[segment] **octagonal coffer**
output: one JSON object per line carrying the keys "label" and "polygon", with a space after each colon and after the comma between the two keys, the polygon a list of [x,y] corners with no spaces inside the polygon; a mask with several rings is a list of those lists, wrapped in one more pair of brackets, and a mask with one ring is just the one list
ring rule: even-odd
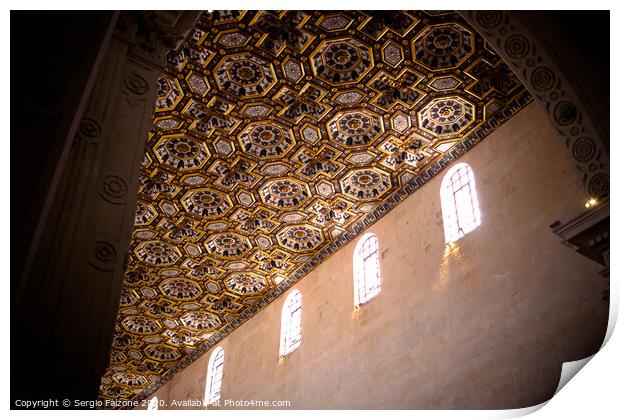
{"label": "octagonal coffer", "polygon": [[328,133],[331,139],[347,147],[354,147],[368,145],[373,142],[384,133],[384,128],[382,119],[379,115],[367,110],[352,110],[336,114],[327,124]]}
{"label": "octagonal coffer", "polygon": [[205,188],[201,189],[190,190],[182,199],[183,207],[192,214],[206,218],[218,218],[224,216],[232,207],[232,203],[228,195],[213,189]]}
{"label": "octagonal coffer", "polygon": [[123,319],[122,324],[127,330],[133,333],[138,334],[150,334],[158,332],[161,328],[161,325],[155,320],[147,317],[141,316],[128,316]]}
{"label": "octagonal coffer", "polygon": [[163,344],[156,344],[145,347],[144,351],[149,358],[159,361],[170,361],[178,359],[181,357],[181,353],[175,348],[171,346]]}
{"label": "octagonal coffer", "polygon": [[163,281],[159,286],[159,288],[163,294],[175,300],[191,300],[196,298],[202,293],[202,289],[197,282],[183,278],[170,278]]}
{"label": "octagonal coffer", "polygon": [[418,114],[418,126],[433,135],[440,137],[447,137],[459,134],[465,130],[473,124],[475,119],[475,106],[471,103],[463,98],[455,96],[450,97],[436,98],[429,102]]}
{"label": "octagonal coffer", "polygon": [[350,171],[340,182],[343,193],[354,199],[363,200],[374,200],[384,195],[391,187],[391,183],[389,175],[383,171],[373,168],[364,168]]}
{"label": "octagonal coffer", "polygon": [[149,382],[147,378],[141,375],[131,372],[119,372],[113,375],[113,379],[118,383],[129,386],[142,386]]}
{"label": "octagonal coffer", "polygon": [[179,249],[174,245],[161,241],[146,241],[141,243],[136,247],[135,254],[140,261],[155,265],[170,265],[175,263],[181,256]]}
{"label": "octagonal coffer", "polygon": [[368,73],[373,66],[373,59],[372,50],[367,46],[356,40],[349,38],[325,41],[316,49],[311,56],[311,61],[313,72],[319,78],[329,83],[336,85],[358,82]]}
{"label": "octagonal coffer", "polygon": [[162,164],[174,169],[183,171],[201,168],[206,162],[210,156],[209,152],[204,141],[182,134],[163,136],[155,146],[154,151],[158,159]]}
{"label": "octagonal coffer", "polygon": [[242,54],[232,55],[223,58],[214,71],[215,78],[218,85],[221,89],[235,95],[241,99],[263,96],[273,87],[276,82],[276,77],[273,66],[261,58],[247,53]]}
{"label": "octagonal coffer", "polygon": [[239,294],[253,294],[262,292],[266,288],[268,287],[268,282],[264,277],[252,272],[238,272],[230,275],[225,279],[225,284],[228,289]]}
{"label": "octagonal coffer", "polygon": [[244,255],[251,247],[250,243],[247,237],[238,234],[234,232],[224,232],[211,235],[205,244],[209,253],[213,255],[225,258],[236,258]]}
{"label": "octagonal coffer", "polygon": [[293,225],[284,227],[277,235],[277,240],[282,246],[290,250],[300,252],[310,251],[316,249],[323,243],[324,239],[323,233],[320,229],[307,225]]}
{"label": "octagonal coffer", "polygon": [[245,151],[259,158],[266,158],[283,156],[296,144],[291,129],[279,124],[270,122],[249,123],[239,135],[239,140],[244,150]]}
{"label": "octagonal coffer", "polygon": [[196,330],[205,330],[209,331],[214,330],[221,325],[220,319],[216,316],[210,313],[203,311],[191,311],[193,312],[188,312],[182,315],[180,319],[182,324],[186,327]]}
{"label": "octagonal coffer", "polygon": [[265,203],[278,208],[286,208],[299,206],[306,202],[310,196],[310,192],[307,183],[291,178],[277,178],[279,179],[270,180],[261,188],[260,193],[262,199]]}
{"label": "octagonal coffer", "polygon": [[439,70],[457,67],[468,57],[472,55],[474,51],[474,36],[470,31],[457,24],[451,23],[428,26],[416,39],[412,44],[413,50],[413,56],[416,62],[425,67],[431,70]]}

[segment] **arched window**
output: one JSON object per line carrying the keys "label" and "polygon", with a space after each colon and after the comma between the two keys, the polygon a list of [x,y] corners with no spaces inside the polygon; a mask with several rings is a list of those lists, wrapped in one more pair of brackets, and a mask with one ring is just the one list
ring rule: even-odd
{"label": "arched window", "polygon": [[220,398],[224,358],[224,352],[221,347],[217,347],[213,352],[209,360],[205,393],[205,400],[207,405],[216,403]]}
{"label": "arched window", "polygon": [[473,172],[468,164],[464,163],[459,163],[451,168],[444,177],[441,186],[441,201],[446,244],[457,240],[480,225],[480,214],[477,197]]}
{"label": "arched window", "polygon": [[376,235],[367,232],[357,243],[354,253],[354,303],[355,307],[359,307],[375,296],[379,294],[381,287],[378,241]]}
{"label": "arched window", "polygon": [[158,398],[159,397],[155,396],[154,397],[150,399],[148,403],[147,410],[158,410],[159,404]]}
{"label": "arched window", "polygon": [[280,348],[279,355],[282,357],[290,353],[301,345],[301,315],[302,295],[298,290],[294,290],[289,294],[285,300],[282,311],[281,327]]}

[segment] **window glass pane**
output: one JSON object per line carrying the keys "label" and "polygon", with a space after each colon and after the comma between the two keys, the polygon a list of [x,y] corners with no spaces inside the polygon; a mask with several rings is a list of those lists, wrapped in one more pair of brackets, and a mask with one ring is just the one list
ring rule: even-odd
{"label": "window glass pane", "polygon": [[283,356],[291,352],[299,346],[301,342],[301,294],[299,291],[295,290],[288,295],[283,306],[281,326],[280,356]]}
{"label": "window glass pane", "polygon": [[473,174],[469,165],[462,163],[451,168],[443,179],[440,193],[441,197],[443,221],[446,242],[451,242],[460,238],[480,225],[480,215],[475,188],[475,184]]}
{"label": "window glass pane", "polygon": [[378,247],[378,242],[375,234],[366,234],[358,242],[354,256],[354,303],[356,307],[365,303],[371,298],[377,295],[380,290],[380,273]]}
{"label": "window glass pane", "polygon": [[209,362],[205,395],[206,404],[212,404],[219,401],[222,381],[224,357],[224,352],[222,348],[218,346],[211,355]]}

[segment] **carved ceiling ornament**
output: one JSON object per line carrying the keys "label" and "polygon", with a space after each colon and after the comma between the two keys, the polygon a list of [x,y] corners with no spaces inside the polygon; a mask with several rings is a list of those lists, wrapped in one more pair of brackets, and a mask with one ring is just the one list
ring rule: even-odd
{"label": "carved ceiling ornament", "polygon": [[[182,45],[168,54],[168,65],[158,83],[158,97],[142,167],[134,229],[109,368],[102,379],[101,398],[144,399],[320,263],[530,102],[530,95],[487,44],[457,13],[397,12],[299,12],[215,11],[203,14]],[[576,156],[588,161],[592,146],[586,137],[574,146]],[[538,70],[537,83],[544,88],[553,76]],[[571,109],[567,105],[556,110],[561,121],[570,119]]]}

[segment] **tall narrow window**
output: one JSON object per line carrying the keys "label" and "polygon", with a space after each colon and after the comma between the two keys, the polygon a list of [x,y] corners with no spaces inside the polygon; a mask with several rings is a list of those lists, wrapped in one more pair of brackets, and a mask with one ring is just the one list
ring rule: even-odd
{"label": "tall narrow window", "polygon": [[287,355],[301,345],[301,315],[302,295],[298,290],[294,290],[289,294],[285,300],[282,312],[280,346],[280,357]]}
{"label": "tall narrow window", "polygon": [[378,241],[376,235],[367,232],[357,243],[354,254],[354,303],[355,307],[359,307],[375,296],[379,294],[381,287]]}
{"label": "tall narrow window", "polygon": [[444,177],[442,183],[440,192],[445,236],[446,243],[456,241],[480,225],[480,214],[477,197],[473,172],[468,164],[464,163],[459,163],[451,168]]}
{"label": "tall narrow window", "polygon": [[158,398],[159,397],[155,396],[154,397],[150,399],[148,403],[147,410],[158,410],[159,404]]}
{"label": "tall narrow window", "polygon": [[206,385],[205,394],[205,400],[207,405],[216,403],[220,398],[224,358],[224,352],[221,347],[217,347],[213,352],[209,360]]}

